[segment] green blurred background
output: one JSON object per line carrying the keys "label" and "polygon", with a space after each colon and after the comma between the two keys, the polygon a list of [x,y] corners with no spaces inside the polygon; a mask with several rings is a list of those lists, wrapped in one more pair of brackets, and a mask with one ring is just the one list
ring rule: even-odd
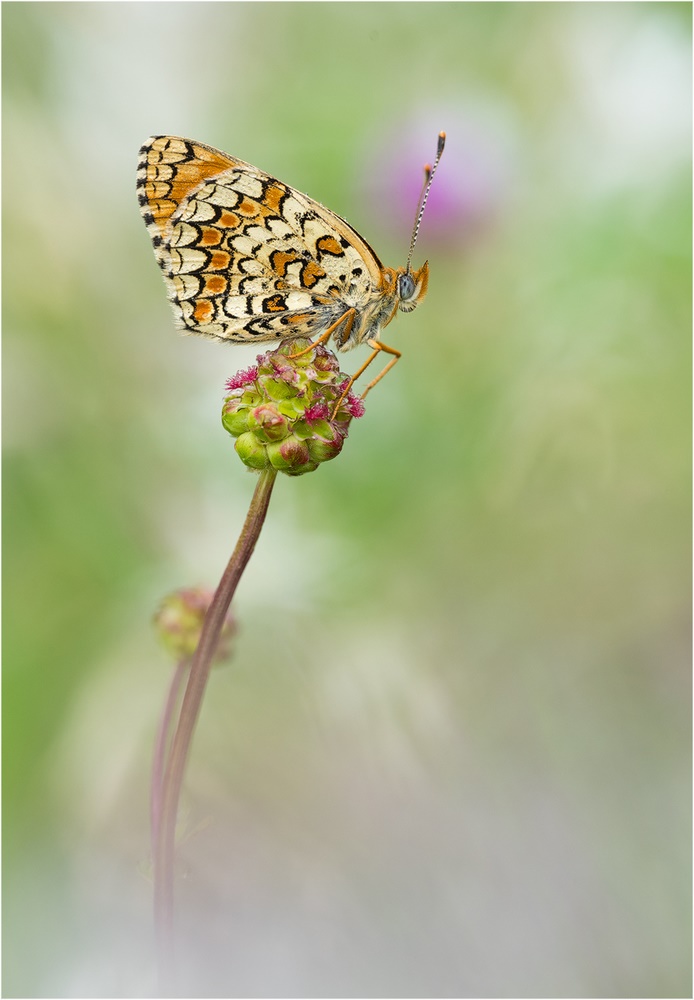
{"label": "green blurred background", "polygon": [[[691,731],[690,658],[691,8],[689,4],[187,3],[4,3],[4,996],[138,997],[153,991],[147,791],[153,734],[171,669],[150,630],[150,617],[164,593],[183,584],[216,584],[241,525],[254,486],[218,423],[224,379],[252,362],[255,350],[178,337],[134,195],[137,150],[148,135],[166,132],[196,138],[258,165],[345,215],[390,265],[403,264],[423,166],[442,127],[450,135],[414,260],[432,265],[428,301],[387,330],[404,359],[372,395],[339,460],[300,480],[278,480],[264,534],[238,594],[239,634],[233,664],[213,675],[194,746],[183,805],[179,905],[183,996],[691,996]],[[348,371],[364,358],[343,355]]]}

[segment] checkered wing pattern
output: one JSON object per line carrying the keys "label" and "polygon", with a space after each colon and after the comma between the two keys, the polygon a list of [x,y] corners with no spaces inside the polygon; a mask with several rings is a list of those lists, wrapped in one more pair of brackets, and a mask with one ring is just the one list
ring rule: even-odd
{"label": "checkered wing pattern", "polygon": [[369,245],[341,218],[313,200],[249,164],[195,141],[169,136],[150,138],[141,149],[138,176],[139,202],[168,291],[178,326],[187,332],[234,342],[272,341],[288,337],[314,337],[339,324],[340,317],[352,310],[349,330],[335,336],[342,350],[378,333],[397,309],[396,272],[383,266]]}

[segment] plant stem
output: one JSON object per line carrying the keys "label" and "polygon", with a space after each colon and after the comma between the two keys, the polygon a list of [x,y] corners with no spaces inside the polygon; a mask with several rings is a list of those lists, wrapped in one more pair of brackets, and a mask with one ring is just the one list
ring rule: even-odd
{"label": "plant stem", "polygon": [[178,662],[172,679],[164,708],[160,720],[155,743],[152,768],[150,814],[152,858],[156,855],[158,841],[161,811],[162,791],[165,768],[175,710],[179,701],[185,678],[190,667],[191,660],[188,656]]}
{"label": "plant stem", "polygon": [[172,977],[175,831],[179,800],[187,760],[208,677],[221,630],[230,604],[241,576],[253,552],[265,519],[277,472],[268,468],[260,474],[244,525],[235,548],[218,586],[205,618],[199,642],[191,664],[188,680],[161,787],[161,808],[154,854],[154,913],[161,986]]}

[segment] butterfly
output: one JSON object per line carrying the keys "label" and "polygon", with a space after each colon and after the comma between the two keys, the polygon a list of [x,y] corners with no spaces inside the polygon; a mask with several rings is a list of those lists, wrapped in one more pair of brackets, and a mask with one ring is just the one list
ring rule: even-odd
{"label": "butterfly", "polygon": [[163,275],[178,327],[185,332],[221,340],[248,343],[306,337],[322,344],[332,337],[338,351],[346,351],[366,341],[373,354],[350,380],[350,385],[382,351],[392,356],[380,374],[365,389],[364,396],[398,360],[402,353],[380,341],[381,332],[399,310],[410,313],[427,295],[429,263],[413,271],[411,260],[430,186],[446,140],[441,132],[433,167],[427,165],[406,267],[386,268],[371,247],[345,220],[311,198],[249,164],[203,143],[174,136],[153,136],[141,147],[137,179],[139,205]]}

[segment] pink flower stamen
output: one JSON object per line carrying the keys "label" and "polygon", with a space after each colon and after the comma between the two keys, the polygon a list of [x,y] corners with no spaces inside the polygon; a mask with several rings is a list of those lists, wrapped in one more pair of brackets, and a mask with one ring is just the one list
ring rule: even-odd
{"label": "pink flower stamen", "polygon": [[232,391],[236,389],[241,388],[255,381],[258,375],[258,366],[252,366],[244,370],[241,370],[227,380],[224,388],[228,391]]}
{"label": "pink flower stamen", "polygon": [[363,416],[365,412],[365,405],[361,397],[357,397],[350,392],[344,402],[345,407],[353,418],[359,418]]}
{"label": "pink flower stamen", "polygon": [[327,419],[329,415],[329,409],[327,405],[324,401],[319,401],[307,409],[305,413],[305,419],[310,422],[314,421]]}

